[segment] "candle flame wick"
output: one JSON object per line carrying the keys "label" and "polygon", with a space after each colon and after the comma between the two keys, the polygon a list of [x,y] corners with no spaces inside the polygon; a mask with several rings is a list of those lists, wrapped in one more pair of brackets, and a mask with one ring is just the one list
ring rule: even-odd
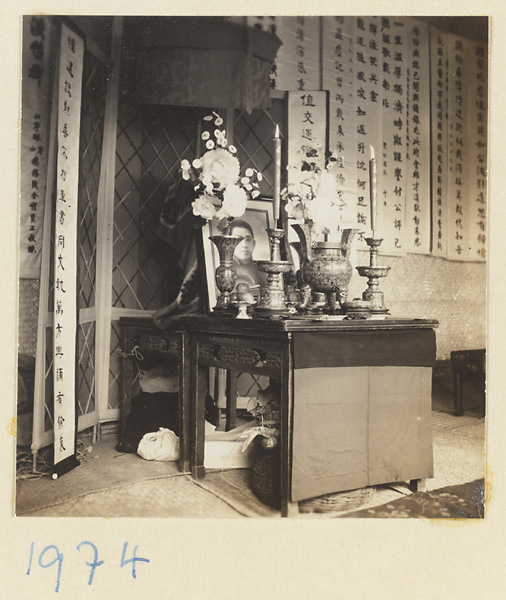
{"label": "candle flame wick", "polygon": [[280,137],[279,132],[279,126],[280,125],[276,124],[275,137],[278,138]]}

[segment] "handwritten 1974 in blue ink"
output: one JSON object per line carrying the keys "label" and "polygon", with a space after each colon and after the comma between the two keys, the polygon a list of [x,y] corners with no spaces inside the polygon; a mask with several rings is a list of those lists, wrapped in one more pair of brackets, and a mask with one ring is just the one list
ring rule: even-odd
{"label": "handwritten 1974 in blue ink", "polygon": [[[61,553],[56,545],[47,545],[40,553],[38,557],[38,565],[44,569],[49,568],[56,564],[56,581],[55,592],[59,593],[64,555]],[[96,569],[104,564],[104,560],[98,560],[98,549],[95,544],[89,541],[83,541],[76,547],[77,551],[85,553],[91,549],[92,553],[92,560],[85,560],[85,564],[90,567],[90,573],[88,581],[88,585],[92,585]],[[150,563],[149,559],[137,556],[137,552],[138,546],[135,546],[131,558],[127,558],[128,542],[124,542],[121,558],[119,566],[121,568],[127,565],[131,564],[131,573],[134,580],[137,576],[136,563],[141,562]],[[31,542],[30,553],[28,569],[25,575],[31,575],[35,544]]]}

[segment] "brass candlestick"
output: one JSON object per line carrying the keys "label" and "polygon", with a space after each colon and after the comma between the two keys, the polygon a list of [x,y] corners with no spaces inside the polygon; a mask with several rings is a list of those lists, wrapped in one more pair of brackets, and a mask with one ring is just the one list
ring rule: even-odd
{"label": "brass candlestick", "polygon": [[258,261],[257,266],[260,271],[267,273],[267,285],[261,288],[260,297],[258,305],[255,309],[255,313],[266,315],[284,314],[288,312],[285,295],[283,274],[289,272],[291,267],[290,261],[281,261],[280,244],[285,234],[284,229],[266,229],[270,242],[270,261]]}
{"label": "brass candlestick", "polygon": [[384,296],[383,292],[379,290],[379,279],[387,276],[390,269],[388,266],[377,266],[378,249],[383,240],[375,238],[366,238],[366,242],[370,249],[370,262],[369,266],[360,266],[356,267],[360,275],[368,278],[368,289],[363,292],[362,298],[370,303],[371,318],[378,317],[389,314],[389,311],[384,304]]}

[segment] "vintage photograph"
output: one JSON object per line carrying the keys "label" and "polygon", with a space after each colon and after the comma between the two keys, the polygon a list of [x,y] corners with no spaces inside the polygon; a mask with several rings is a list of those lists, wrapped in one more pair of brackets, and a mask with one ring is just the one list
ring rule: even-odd
{"label": "vintage photograph", "polygon": [[480,16],[112,16],[25,14],[22,19],[19,239],[18,366],[15,517],[374,519],[486,519],[486,417],[488,208],[489,18]]}
{"label": "vintage photograph", "polygon": [[[248,286],[246,293],[252,293],[258,301],[261,286],[265,286],[267,282],[267,275],[258,268],[257,261],[265,261],[270,259],[270,248],[267,230],[273,227],[273,206],[272,199],[268,200],[250,200],[242,217],[231,219],[229,226],[230,235],[242,238],[235,248],[233,254],[233,267],[237,274],[234,291],[242,284]],[[202,261],[205,266],[206,281],[205,285],[209,301],[209,307],[215,307],[217,295],[216,280],[215,274],[220,262],[218,247],[211,241],[211,237],[220,233],[217,225],[211,220],[202,227]]]}

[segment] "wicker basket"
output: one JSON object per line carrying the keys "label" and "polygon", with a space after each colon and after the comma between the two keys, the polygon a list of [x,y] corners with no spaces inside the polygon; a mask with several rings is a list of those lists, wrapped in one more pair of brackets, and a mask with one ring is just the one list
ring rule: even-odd
{"label": "wicker basket", "polygon": [[[272,448],[266,448],[263,443],[265,438],[258,436],[252,441],[251,464],[251,488],[256,497],[266,504],[279,510],[280,506],[280,448],[279,444]],[[300,513],[318,513],[341,512],[357,509],[367,502],[374,494],[377,489],[371,486],[359,489],[330,494],[301,501],[298,504]]]}
{"label": "wicker basket", "polygon": [[322,496],[298,502],[300,513],[317,513],[340,512],[354,510],[364,505],[375,494],[375,487],[366,487],[358,489],[346,491]]}
{"label": "wicker basket", "polygon": [[251,462],[251,488],[256,497],[266,504],[279,510],[281,505],[280,498],[280,449],[279,444],[271,448],[264,448],[264,442],[265,438],[262,436],[258,436],[252,441]]}

